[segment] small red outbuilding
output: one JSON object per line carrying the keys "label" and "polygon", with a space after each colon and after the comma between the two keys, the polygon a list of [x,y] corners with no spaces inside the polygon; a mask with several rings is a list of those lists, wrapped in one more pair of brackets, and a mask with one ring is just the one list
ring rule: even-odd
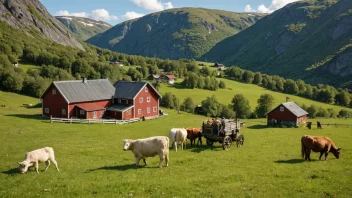
{"label": "small red outbuilding", "polygon": [[306,123],[307,121],[307,115],[309,114],[295,103],[293,102],[287,102],[279,105],[272,110],[270,111],[266,114],[267,118],[267,125],[270,126],[280,125],[293,126],[297,126],[302,123]]}
{"label": "small red outbuilding", "polygon": [[85,119],[100,119],[105,113],[106,108],[110,105],[112,97],[115,93],[115,89],[111,82],[107,79],[89,80],[83,78],[82,80],[64,81],[56,81],[51,84],[41,97],[42,101],[42,113],[44,116],[51,117],[49,116],[60,118],[69,118],[73,117]]}

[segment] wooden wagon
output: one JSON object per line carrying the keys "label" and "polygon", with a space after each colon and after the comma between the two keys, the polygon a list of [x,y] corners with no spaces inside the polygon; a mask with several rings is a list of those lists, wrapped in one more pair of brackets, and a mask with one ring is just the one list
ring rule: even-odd
{"label": "wooden wagon", "polygon": [[208,146],[212,146],[214,142],[218,142],[221,143],[224,150],[230,148],[233,142],[236,142],[237,147],[241,147],[243,145],[244,141],[244,135],[239,132],[240,126],[239,122],[234,121],[229,119],[224,119],[225,127],[223,128],[220,121],[219,122],[215,121],[211,121],[203,122],[202,127],[202,135],[205,139],[206,137],[206,142]]}

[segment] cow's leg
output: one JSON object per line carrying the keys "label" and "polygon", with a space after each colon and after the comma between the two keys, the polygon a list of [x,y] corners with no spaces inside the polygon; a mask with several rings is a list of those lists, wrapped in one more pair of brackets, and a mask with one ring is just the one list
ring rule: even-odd
{"label": "cow's leg", "polygon": [[35,168],[37,173],[39,174],[39,162],[37,160],[35,163]]}
{"label": "cow's leg", "polygon": [[58,165],[56,160],[54,159],[56,158],[52,158],[50,159],[51,161],[55,166],[57,170],[58,172],[59,170]]}
{"label": "cow's leg", "polygon": [[186,149],[187,142],[187,138],[184,142],[184,149]]}
{"label": "cow's leg", "polygon": [[325,153],[325,160],[329,159],[328,158],[328,156],[329,152],[327,150]]}
{"label": "cow's leg", "polygon": [[168,152],[165,156],[166,166],[167,168],[168,166],[169,158],[169,154]]}
{"label": "cow's leg", "polygon": [[139,167],[139,163],[141,158],[140,157],[136,157],[136,166]]}
{"label": "cow's leg", "polygon": [[309,161],[311,161],[310,156],[311,150],[309,149],[307,149],[306,154]]}
{"label": "cow's leg", "polygon": [[324,151],[321,151],[320,154],[319,160],[321,160],[321,158],[324,153]]}
{"label": "cow's leg", "polygon": [[147,164],[146,161],[146,158],[143,158],[143,161],[146,167]]}
{"label": "cow's leg", "polygon": [[45,161],[46,166],[45,171],[47,170],[50,165],[50,160],[46,160],[48,161]]}
{"label": "cow's leg", "polygon": [[175,140],[174,145],[175,150],[177,153],[177,142]]}
{"label": "cow's leg", "polygon": [[162,168],[162,165],[165,157],[164,156],[164,152],[160,152],[162,153],[159,153],[160,160],[159,164],[159,168]]}

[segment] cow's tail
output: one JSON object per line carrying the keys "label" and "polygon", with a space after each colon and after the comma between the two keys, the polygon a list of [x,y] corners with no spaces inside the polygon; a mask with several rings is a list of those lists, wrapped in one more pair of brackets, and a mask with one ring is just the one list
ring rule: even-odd
{"label": "cow's tail", "polygon": [[303,141],[305,137],[304,135],[301,139],[301,154],[302,158],[305,158],[306,152],[305,151],[306,149],[304,145]]}

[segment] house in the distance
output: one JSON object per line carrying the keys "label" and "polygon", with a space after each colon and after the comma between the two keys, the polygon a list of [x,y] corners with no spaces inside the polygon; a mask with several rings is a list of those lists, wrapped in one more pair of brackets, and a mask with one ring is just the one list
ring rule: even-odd
{"label": "house in the distance", "polygon": [[105,114],[106,108],[111,104],[111,99],[115,92],[115,88],[108,79],[90,80],[83,78],[82,80],[64,81],[56,81],[51,84],[41,97],[42,101],[42,115],[49,117],[66,118],[71,118],[73,117],[85,119],[100,119]]}
{"label": "house in the distance", "polygon": [[215,63],[213,67],[216,67],[219,71],[220,69],[220,71],[225,69],[225,66],[223,64]]}
{"label": "house in the distance", "polygon": [[114,118],[120,120],[126,120],[145,117],[146,118],[156,117],[159,116],[159,100],[161,96],[155,88],[148,82],[136,82],[118,81],[114,84],[115,88],[115,93],[113,99],[112,105],[108,109],[110,118]]}
{"label": "house in the distance", "polygon": [[307,121],[307,115],[309,114],[295,103],[293,102],[287,102],[279,105],[270,111],[266,114],[267,118],[267,125],[270,126],[282,125],[291,126],[297,126],[302,123],[306,123]]}
{"label": "house in the distance", "polygon": [[173,75],[162,74],[164,73],[160,74],[152,74],[150,78],[152,80],[153,80],[165,83],[174,84],[176,79],[177,78]]}
{"label": "house in the distance", "polygon": [[120,66],[124,66],[122,62],[116,61],[110,61],[110,64],[112,64]]}

